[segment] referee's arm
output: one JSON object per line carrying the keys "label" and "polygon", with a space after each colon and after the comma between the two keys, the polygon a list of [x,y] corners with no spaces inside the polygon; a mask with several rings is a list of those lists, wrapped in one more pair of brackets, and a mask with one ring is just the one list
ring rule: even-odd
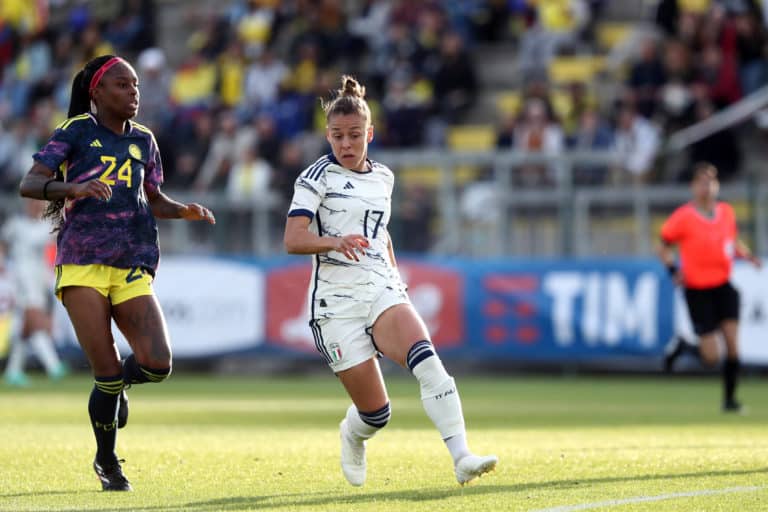
{"label": "referee's arm", "polygon": [[674,243],[668,241],[661,237],[657,250],[658,257],[667,269],[670,275],[675,282],[679,282],[680,278],[679,268],[676,262]]}
{"label": "referee's arm", "polygon": [[755,267],[760,268],[762,267],[762,261],[759,257],[755,256],[747,245],[741,239],[737,239],[735,243],[735,252],[736,256],[740,258],[748,261],[752,263]]}

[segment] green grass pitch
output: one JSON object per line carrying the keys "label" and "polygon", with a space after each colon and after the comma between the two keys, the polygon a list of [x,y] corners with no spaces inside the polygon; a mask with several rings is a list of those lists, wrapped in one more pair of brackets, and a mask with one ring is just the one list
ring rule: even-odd
{"label": "green grass pitch", "polygon": [[462,488],[456,484],[449,455],[421,409],[416,382],[402,377],[388,379],[394,415],[388,427],[368,444],[368,481],[362,489],[349,486],[338,469],[338,424],[349,401],[332,375],[301,378],[226,378],[177,374],[161,385],[136,386],[130,391],[131,413],[129,424],[118,436],[119,455],[128,461],[123,466],[136,491],[129,493],[103,493],[90,467],[95,447],[86,414],[90,380],[82,375],[54,384],[37,377],[31,390],[16,390],[0,386],[0,511],[74,510],[81,511],[374,511],[533,511],[618,510],[731,511],[768,510],[768,396],[759,377],[744,380],[740,397],[751,407],[748,416],[725,416],[719,412],[720,387],[718,378],[559,377],[457,378],[463,400],[471,448],[478,453],[496,453],[501,459],[496,471]]}

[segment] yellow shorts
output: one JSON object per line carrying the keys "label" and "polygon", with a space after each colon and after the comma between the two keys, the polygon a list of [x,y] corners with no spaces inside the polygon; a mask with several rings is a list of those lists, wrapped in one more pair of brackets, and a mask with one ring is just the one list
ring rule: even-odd
{"label": "yellow shorts", "polygon": [[153,276],[143,268],[136,267],[128,269],[119,268],[98,264],[79,265],[71,264],[56,265],[56,277],[55,294],[61,302],[63,288],[71,286],[79,286],[91,288],[97,291],[109,300],[113,306],[139,296],[154,294],[152,286]]}

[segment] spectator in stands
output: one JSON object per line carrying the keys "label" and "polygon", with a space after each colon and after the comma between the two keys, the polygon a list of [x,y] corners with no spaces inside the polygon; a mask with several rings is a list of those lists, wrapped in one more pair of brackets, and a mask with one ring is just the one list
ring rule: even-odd
{"label": "spectator in stands", "polygon": [[664,66],[664,72],[668,80],[660,90],[660,113],[667,131],[682,127],[686,124],[689,110],[695,99],[691,90],[694,74],[692,69],[690,52],[686,46],[677,40],[671,40],[665,45]]}
{"label": "spectator in stands", "polygon": [[626,103],[619,108],[617,119],[617,125],[615,135],[615,148],[619,165],[612,176],[615,184],[631,183],[636,184],[646,183],[650,179],[653,166],[660,144],[660,135],[657,127],[638,113],[633,104]]}
{"label": "spectator in stands", "polygon": [[244,155],[246,148],[253,147],[256,142],[256,135],[255,130],[239,126],[236,117],[232,111],[227,110],[221,112],[219,116],[219,127],[213,137],[210,148],[194,184],[195,190],[202,191],[224,188],[229,179],[228,175],[238,155]]}
{"label": "spectator in stands", "polygon": [[246,63],[242,45],[239,41],[233,40],[222,54],[217,57],[217,85],[218,99],[217,104],[229,109],[234,108],[239,105],[244,97],[245,67]]}
{"label": "spectator in stands", "polygon": [[724,106],[738,101],[741,96],[741,91],[735,58],[731,61],[716,45],[709,45],[702,49],[698,63],[696,77],[696,81],[704,87],[710,100],[716,104]]}
{"label": "spectator in stands", "polygon": [[292,139],[283,142],[280,146],[280,150],[279,159],[272,174],[271,187],[276,193],[281,201],[287,205],[291,200],[294,190],[294,183],[301,171],[305,169],[304,154],[302,147],[298,139]]}
{"label": "spectator in stands", "polygon": [[574,45],[577,41],[579,33],[587,24],[589,20],[589,12],[587,6],[583,0],[548,0],[535,3],[535,24],[524,32],[520,43],[519,64],[520,73],[524,75],[537,74],[546,71],[548,64],[561,48]]}
{"label": "spectator in stands", "polygon": [[17,192],[20,181],[30,164],[30,158],[33,153],[28,149],[36,147],[37,142],[35,137],[34,124],[34,119],[24,117],[12,120],[10,125],[0,128],[0,191],[9,192]]}
{"label": "spectator in stands", "polygon": [[656,8],[655,19],[657,25],[662,28],[667,36],[674,36],[677,31],[680,12],[677,0],[660,0],[658,3]]}
{"label": "spectator in stands", "polygon": [[245,2],[245,6],[240,8],[242,14],[238,14],[236,19],[233,20],[238,39],[243,42],[245,55],[251,58],[259,56],[272,37],[272,28],[275,21],[275,5],[277,2],[270,0],[250,0]]}
{"label": "spectator in stands", "polygon": [[[609,151],[614,145],[614,135],[609,125],[600,116],[598,111],[593,108],[584,111],[581,115],[578,128],[567,141],[568,150],[579,151]],[[606,165],[576,165],[573,170],[574,174],[573,180],[576,185],[601,185],[606,183],[608,171]]]}
{"label": "spectator in stands", "polygon": [[22,118],[18,119],[11,118],[0,125],[0,192],[7,193],[15,192],[22,174],[22,172],[16,162],[16,160],[19,132],[23,129],[19,127],[26,124],[26,120]]}
{"label": "spectator in stands", "polygon": [[3,78],[6,100],[11,108],[11,116],[20,117],[27,114],[30,106],[30,96],[35,85],[44,78],[51,68],[51,55],[50,48],[42,34],[26,34],[21,38],[20,47],[15,59],[3,74]]}
{"label": "spectator in stands", "polygon": [[244,145],[241,152],[236,158],[228,174],[226,187],[227,197],[235,203],[248,203],[252,204],[258,201],[266,201],[270,196],[270,186],[273,171],[269,163],[258,155],[255,144]]}
{"label": "spectator in stands", "polygon": [[429,76],[434,76],[441,60],[440,54],[441,50],[443,36],[446,30],[446,21],[442,6],[438,3],[430,4],[428,1],[425,6],[419,11],[416,22],[414,35],[417,43],[417,52],[415,56],[415,69],[424,72]]}
{"label": "spectator in stands", "polygon": [[[726,128],[706,137],[690,146],[689,155],[690,167],[680,175],[679,181],[687,183],[691,181],[692,177],[691,171],[696,163],[706,161],[717,167],[719,180],[726,181],[738,174],[742,158],[741,149],[735,133],[732,128]],[[695,122],[700,122],[710,117],[715,111],[714,105],[706,99],[698,102],[695,108]]]}
{"label": "spectator in stands", "polygon": [[389,26],[389,17],[392,7],[392,2],[385,0],[365,0],[362,7],[357,14],[349,18],[347,29],[351,36],[364,40],[369,51],[374,55],[383,50],[387,42],[387,33]]}
{"label": "spectator in stands", "polygon": [[209,107],[212,103],[215,95],[216,75],[216,69],[214,64],[198,51],[190,54],[174,73],[171,82],[170,90],[171,100],[176,107],[186,108]]}
{"label": "spectator in stands", "polygon": [[[171,118],[170,106],[170,90],[171,76],[167,69],[165,53],[160,48],[148,48],[141,53],[137,60],[137,72],[139,81],[142,86],[140,119],[142,123],[163,127]],[[155,134],[159,132],[154,129]]]}
{"label": "spectator in stands", "polygon": [[666,80],[665,69],[659,54],[657,41],[649,36],[642,43],[639,60],[632,64],[627,82],[631,95],[631,100],[635,102],[639,113],[647,118],[651,118],[655,113],[659,94]]}
{"label": "spectator in stands", "polygon": [[[174,170],[166,175],[165,182],[169,188],[186,188],[192,186],[198,178],[198,173],[209,151],[212,142],[215,122],[213,114],[206,110],[200,110],[189,125],[179,121],[178,126],[174,126],[174,131],[178,134],[173,141],[173,150],[169,157],[173,158],[175,152],[175,159]],[[158,145],[162,150],[163,146]]]}
{"label": "spectator in stands", "polygon": [[75,59],[72,35],[65,32],[57,34],[52,33],[51,60],[52,64],[44,75],[33,88],[30,95],[30,104],[33,105],[40,101],[52,98],[58,111],[63,116],[68,107],[70,94],[69,81],[75,72],[74,65]]}
{"label": "spectator in stands", "polygon": [[[528,153],[540,153],[550,156],[559,156],[563,151],[565,142],[563,133],[560,127],[553,119],[548,116],[545,103],[538,99],[532,99],[524,105],[522,118],[516,128],[514,136],[515,149]],[[527,164],[518,169],[517,178],[521,185],[528,186],[540,186],[553,183],[557,180],[557,167],[553,165]]]}
{"label": "spectator in stands", "polygon": [[444,120],[450,123],[458,123],[462,121],[466,113],[474,103],[477,95],[478,87],[475,68],[471,58],[464,47],[464,43],[459,34],[455,32],[448,32],[441,41],[440,62],[433,80],[435,103],[438,113]]}
{"label": "spectator in stands", "polygon": [[[294,89],[289,81],[284,81],[279,87],[276,101],[264,107],[261,112],[272,118],[276,132],[277,137],[281,140],[289,139],[299,135],[311,129],[314,103],[314,97],[310,94],[304,94]],[[278,150],[279,146],[274,151]]]}
{"label": "spectator in stands", "polygon": [[243,147],[242,154],[237,156],[227,176],[226,191],[226,196],[231,207],[227,213],[229,230],[228,245],[234,252],[251,252],[253,245],[254,205],[265,206],[270,204],[274,197],[269,187],[272,173],[271,167],[264,159],[260,158],[255,149],[255,145]]}
{"label": "spectator in stands", "polygon": [[[596,101],[585,82],[579,81],[573,81],[567,84],[566,95],[562,101],[561,111],[558,119],[566,136],[572,136],[578,129],[583,114],[587,111],[592,109]],[[550,117],[554,119],[554,114]]]}
{"label": "spectator in stands", "polygon": [[[768,82],[768,67],[766,63],[766,47],[768,43],[765,26],[761,24],[758,14],[750,11],[746,11],[738,14],[735,19],[735,25],[737,33],[737,45],[739,57],[739,77],[744,95],[749,95],[764,85]],[[721,170],[723,169],[716,165]]]}
{"label": "spectator in stands", "polygon": [[277,99],[279,85],[286,77],[289,71],[288,67],[284,63],[281,59],[277,58],[273,50],[269,48],[264,48],[258,58],[246,69],[245,86],[244,95],[245,93],[246,109],[259,108],[269,104]]}
{"label": "spectator in stands", "polygon": [[81,68],[89,61],[98,56],[114,53],[114,47],[107,41],[103,37],[101,29],[98,22],[94,20],[89,20],[88,23],[79,35],[79,47],[80,51],[79,60],[74,63],[77,69]]}
{"label": "spectator in stands", "polygon": [[156,16],[154,0],[122,0],[118,15],[109,25],[106,35],[111,44],[122,52],[138,53],[155,44],[155,22]]}
{"label": "spectator in stands", "polygon": [[382,50],[372,56],[372,72],[376,81],[382,85],[381,89],[384,90],[389,77],[399,72],[409,72],[416,64],[416,58],[418,50],[418,45],[406,24],[394,22],[388,26],[386,41]]}
{"label": "spectator in stands", "polygon": [[510,149],[514,147],[514,134],[517,122],[517,112],[510,112],[503,116],[500,124],[497,129],[496,138],[496,143],[495,145],[497,149]]}
{"label": "spectator in stands", "polygon": [[211,12],[203,12],[195,10],[190,10],[188,14],[191,26],[199,26],[199,28],[190,35],[187,44],[190,49],[199,53],[203,60],[210,61],[215,60],[217,56],[221,54],[227,46],[231,38],[231,28],[226,18]]}
{"label": "spectator in stands", "polygon": [[426,121],[428,113],[431,107],[431,91],[426,91],[413,82],[411,76],[405,73],[401,73],[396,76],[390,77],[387,83],[387,89],[382,103],[384,116],[384,123],[386,127],[384,137],[386,146],[401,147],[411,147],[421,145],[424,139],[423,127]]}
{"label": "spectator in stands", "polygon": [[274,166],[278,160],[279,156],[279,150],[282,140],[278,132],[276,123],[273,117],[267,113],[263,113],[258,115],[255,121],[256,138],[258,146],[258,154],[269,162]]}

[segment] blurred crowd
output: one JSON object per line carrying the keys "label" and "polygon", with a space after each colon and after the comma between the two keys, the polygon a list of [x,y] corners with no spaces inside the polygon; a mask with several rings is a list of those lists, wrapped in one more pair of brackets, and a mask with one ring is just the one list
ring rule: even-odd
{"label": "blurred crowd", "polygon": [[[133,62],[140,78],[141,106],[138,120],[154,130],[163,157],[167,188],[224,192],[233,202],[269,199],[288,202],[296,175],[327,148],[322,136],[324,119],[318,97],[327,98],[343,72],[354,74],[367,86],[376,128],[374,147],[446,146],[449,127],[467,122],[484,91],[478,72],[482,49],[494,44],[515,49],[508,62],[515,66],[521,105],[501,118],[495,128],[497,148],[558,155],[566,150],[611,150],[621,155],[618,169],[602,165],[576,166],[574,176],[577,184],[599,185],[652,182],[662,179],[653,169],[665,134],[708,117],[765,84],[766,17],[757,0],[659,0],[656,10],[655,27],[628,51],[621,70],[611,75],[616,93],[605,100],[590,82],[572,81],[556,97],[547,73],[550,61],[560,55],[597,54],[596,27],[607,3],[603,0],[283,0],[229,0],[213,9],[207,2],[188,2],[175,21],[176,46],[162,45],[155,0],[127,0],[105,3],[70,0],[1,0],[0,17],[0,191],[14,191],[34,152],[66,114],[72,75],[90,58],[105,53],[118,53]],[[736,135],[728,129],[693,145],[689,158],[715,162],[725,179],[738,173],[742,155]],[[403,193],[402,216],[412,215],[410,226],[430,217],[429,194],[416,188]],[[515,178],[519,186],[545,186],[556,181],[556,166],[531,165],[520,169]]]}
{"label": "blurred crowd", "polygon": [[500,20],[492,14],[495,7],[506,14],[505,2],[418,2],[370,0],[356,3],[357,9],[346,9],[348,3],[335,0],[234,0],[224,9],[209,9],[201,3],[191,3],[181,26],[187,29],[182,51],[176,56],[157,46],[157,7],[152,0],[122,0],[115,16],[108,22],[93,12],[92,2],[77,2],[57,24],[50,21],[55,6],[19,0],[4,0],[0,18],[4,20],[0,34],[0,123],[0,181],[4,189],[12,188],[30,163],[30,155],[66,112],[71,77],[88,59],[103,53],[118,53],[133,61],[140,79],[141,105],[139,120],[154,130],[162,153],[168,186],[227,191],[234,199],[254,197],[269,189],[286,199],[290,194],[294,178],[306,161],[325,150],[320,136],[324,123],[318,97],[328,97],[342,72],[355,74],[367,85],[376,117],[376,144],[383,146],[417,146],[423,144],[431,127],[460,121],[478,93],[475,69],[466,47],[479,37],[492,37]]}
{"label": "blurred crowd", "polygon": [[[618,166],[577,166],[574,175],[575,184],[590,185],[687,181],[693,163],[706,159],[719,167],[721,179],[728,180],[740,174],[744,151],[734,128],[725,129],[693,144],[688,149],[687,162],[670,172],[661,173],[658,160],[665,136],[706,119],[768,83],[766,63],[766,26],[768,22],[762,3],[754,0],[660,0],[655,7],[653,27],[638,23],[620,53],[620,64],[597,78],[615,84],[613,93],[599,98],[594,83],[574,81],[556,91],[544,72],[532,68],[532,63],[548,61],[526,59],[521,53],[520,64],[526,71],[520,107],[502,118],[497,129],[497,147],[558,155],[569,150],[611,150],[617,153]],[[535,24],[541,27],[531,31],[539,41],[539,32],[548,33],[555,50],[547,50],[546,60],[559,54],[598,53],[587,14],[572,17],[570,29],[558,31],[544,26],[543,5],[553,8],[551,2],[540,2]],[[556,168],[533,167],[518,174],[520,184],[547,184],[556,179]],[[573,9],[579,2],[566,2],[573,13],[589,13],[585,6]],[[521,51],[525,50],[527,33],[522,38]]]}

